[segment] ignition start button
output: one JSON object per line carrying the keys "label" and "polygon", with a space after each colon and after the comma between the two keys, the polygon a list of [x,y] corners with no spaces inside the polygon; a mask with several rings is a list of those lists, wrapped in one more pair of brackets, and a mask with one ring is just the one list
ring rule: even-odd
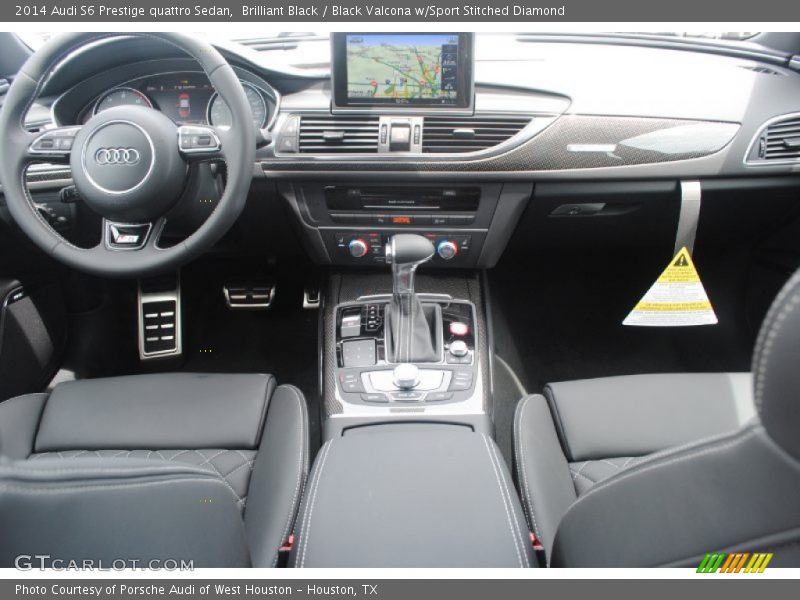
{"label": "ignition start button", "polygon": [[467,324],[460,322],[454,322],[449,325],[449,330],[451,334],[459,337],[467,335],[469,331],[469,328]]}

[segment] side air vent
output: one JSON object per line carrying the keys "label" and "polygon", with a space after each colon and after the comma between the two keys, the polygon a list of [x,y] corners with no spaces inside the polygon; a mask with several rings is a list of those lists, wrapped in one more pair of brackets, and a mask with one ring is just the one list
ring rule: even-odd
{"label": "side air vent", "polygon": [[531,122],[531,117],[446,117],[425,117],[423,133],[422,148],[424,153],[462,153],[475,152],[488,149],[508,140],[518,133]]}
{"label": "side air vent", "polygon": [[751,147],[747,159],[748,163],[760,163],[784,161],[800,161],[800,114],[774,121],[763,128]]}
{"label": "side air vent", "polygon": [[378,153],[379,117],[337,116],[303,116],[300,122],[299,135],[299,152],[321,154]]}

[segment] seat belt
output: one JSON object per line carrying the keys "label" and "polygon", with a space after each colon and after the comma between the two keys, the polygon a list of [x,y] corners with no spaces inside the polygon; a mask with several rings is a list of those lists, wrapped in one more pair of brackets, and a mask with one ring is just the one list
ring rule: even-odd
{"label": "seat belt", "polygon": [[693,252],[698,224],[701,205],[701,186],[699,180],[682,180],[680,183],[680,193],[681,195],[679,215],[673,255],[676,255],[683,247],[687,248],[689,254],[693,254]]}

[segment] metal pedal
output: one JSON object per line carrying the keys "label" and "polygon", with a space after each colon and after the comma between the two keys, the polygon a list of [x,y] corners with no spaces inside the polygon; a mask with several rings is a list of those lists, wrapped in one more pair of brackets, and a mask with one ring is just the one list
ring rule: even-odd
{"label": "metal pedal", "polygon": [[303,302],[303,308],[309,310],[317,310],[321,304],[321,286],[317,283],[309,283],[304,287]]}
{"label": "metal pedal", "polygon": [[182,332],[180,278],[178,274],[138,281],[138,326],[139,354],[141,360],[178,356],[182,353]]}
{"label": "metal pedal", "polygon": [[266,310],[270,308],[275,298],[276,286],[272,283],[264,281],[245,281],[223,285],[223,292],[228,308],[236,310]]}

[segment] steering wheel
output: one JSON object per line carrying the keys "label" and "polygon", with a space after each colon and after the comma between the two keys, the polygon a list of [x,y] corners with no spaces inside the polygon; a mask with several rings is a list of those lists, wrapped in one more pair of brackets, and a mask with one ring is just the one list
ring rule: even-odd
{"label": "steering wheel", "polygon": [[[230,228],[244,208],[253,172],[257,142],[248,101],[237,75],[218,51],[203,41],[178,33],[130,33],[126,35],[160,39],[184,51],[198,62],[213,86],[231,110],[231,127],[179,126],[159,111],[139,106],[118,106],[98,113],[81,126],[60,127],[37,133],[26,131],[24,118],[51,71],[68,55],[81,47],[119,34],[78,33],[54,38],[28,59],[8,90],[0,116],[0,176],[8,209],[19,226],[45,253],[74,268],[102,276],[131,277],[150,275],[182,265],[211,247]],[[76,189],[87,206],[102,217],[101,243],[89,249],[76,247],[56,232],[38,212],[26,187],[26,169],[36,161],[69,164]],[[165,216],[185,187],[188,171],[192,162],[224,160],[228,171],[227,185],[214,211],[200,227],[184,241],[165,249],[157,244],[166,222]]]}

